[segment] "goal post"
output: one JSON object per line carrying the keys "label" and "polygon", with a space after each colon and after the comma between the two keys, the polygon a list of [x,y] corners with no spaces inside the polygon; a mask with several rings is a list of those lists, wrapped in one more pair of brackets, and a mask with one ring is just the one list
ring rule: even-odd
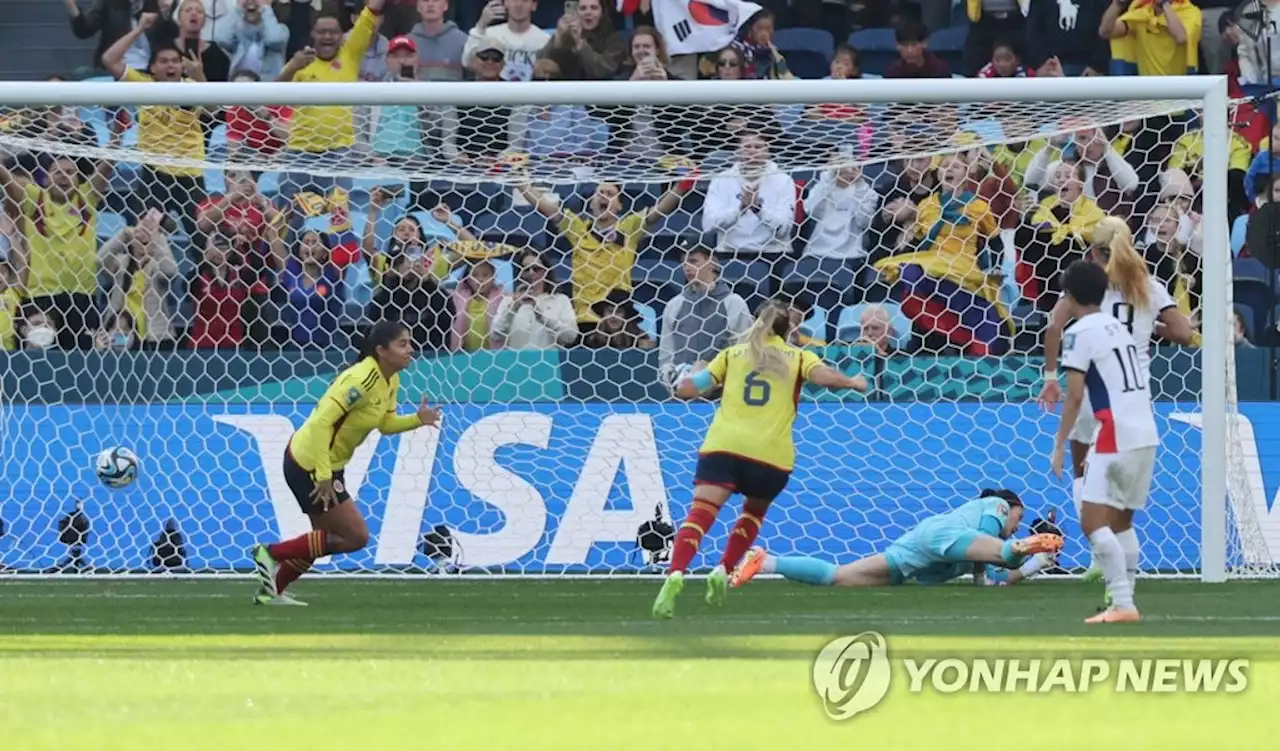
{"label": "goal post", "polygon": [[[1048,476],[1046,443],[1056,426],[1033,402],[1039,390],[1039,340],[1058,262],[1083,255],[1112,178],[1138,240],[1194,233],[1199,261],[1180,254],[1166,283],[1201,328],[1199,352],[1160,348],[1152,358],[1162,429],[1173,431],[1160,463],[1144,572],[1220,582],[1229,576],[1276,576],[1280,536],[1244,460],[1231,337],[1235,329],[1229,244],[1229,149],[1233,138],[1224,76],[747,82],[354,83],[8,83],[0,90],[0,112],[12,120],[35,119],[45,108],[76,108],[110,126],[106,112],[199,111],[188,124],[197,131],[220,126],[229,107],[346,108],[358,133],[390,121],[383,108],[467,109],[487,127],[526,107],[526,117],[547,119],[549,107],[565,107],[567,139],[583,138],[573,125],[589,121],[610,142],[599,151],[469,154],[484,128],[456,129],[458,160],[381,157],[368,142],[334,149],[330,159],[289,152],[159,153],[130,138],[85,141],[0,129],[0,149],[33,155],[32,197],[46,189],[59,156],[74,158],[86,183],[96,163],[126,167],[135,184],[112,183],[113,192],[155,195],[153,182],[216,194],[245,172],[267,193],[291,176],[345,186],[342,206],[281,189],[255,210],[281,225],[252,238],[266,260],[241,291],[229,294],[239,316],[262,286],[271,306],[286,275],[307,294],[307,239],[320,217],[341,230],[317,230],[326,246],[349,236],[333,332],[302,342],[258,341],[247,322],[235,348],[193,347],[193,319],[212,314],[188,297],[210,285],[241,288],[204,269],[224,230],[171,216],[176,269],[138,312],[171,306],[176,345],[112,351],[115,330],[88,331],[95,352],[55,351],[61,343],[4,357],[3,456],[20,478],[0,492],[0,573],[245,573],[245,542],[300,532],[307,524],[278,474],[289,435],[350,356],[347,335],[367,324],[397,244],[389,215],[414,216],[428,261],[444,259],[440,276],[398,310],[428,328],[432,351],[405,376],[401,409],[423,391],[445,406],[441,429],[374,440],[347,467],[375,540],[360,554],[321,563],[320,572],[398,576],[437,568],[531,577],[654,572],[635,540],[656,513],[665,524],[677,524],[689,506],[693,460],[712,406],[672,401],[666,387],[690,363],[671,362],[663,314],[671,304],[699,310],[705,326],[680,330],[682,346],[716,343],[764,298],[784,295],[797,311],[799,340],[848,371],[871,376],[876,389],[867,400],[804,392],[797,427],[800,460],[787,492],[769,514],[762,540],[781,551],[840,558],[872,553],[923,517],[995,482],[1026,493],[1033,515],[1058,509],[1056,522],[1074,541],[1063,567],[1077,570],[1088,558],[1079,542],[1069,483]],[[537,324],[515,324],[526,251],[562,275],[573,319],[553,331],[538,307]],[[680,123],[682,142],[708,139],[724,128],[734,141],[719,148],[635,158],[640,136],[619,148],[616,130]],[[135,448],[142,461],[142,480],[115,493],[95,486],[89,456],[117,443]],[[846,213],[859,253],[808,254],[826,225],[821,205]],[[142,551],[174,520],[188,547],[186,565],[150,567]],[[70,565],[62,528],[76,500],[96,520],[80,565]],[[768,170],[751,172],[739,140],[757,128],[750,111],[769,113]],[[1125,158],[1139,185],[1086,157],[1089,143],[1128,138]],[[686,277],[701,269],[683,253],[696,245],[711,249],[721,282],[685,296]],[[903,194],[882,192],[866,175],[888,176],[913,158],[930,177]],[[127,194],[105,199],[89,223],[114,216],[122,232],[143,217]],[[1193,130],[1201,135],[1184,169],[1167,168],[1174,141]],[[748,200],[722,224],[707,217],[725,190]],[[400,191],[421,189],[452,210],[435,219],[430,204],[407,206]],[[113,304],[103,278],[123,278],[103,264],[90,297],[98,308]],[[766,196],[790,192],[793,218],[769,215]],[[476,266],[503,287],[458,292]],[[33,259],[34,218],[17,219],[16,238]],[[633,225],[591,222],[599,211],[635,212]],[[347,215],[368,211],[374,254]],[[149,285],[153,267],[123,261],[135,284]],[[598,185],[616,185],[626,211],[599,199]],[[422,323],[422,306],[438,303],[454,313]],[[541,346],[510,347],[513,324]],[[806,203],[826,179],[839,197]],[[615,273],[598,272],[591,255],[610,253]],[[1195,173],[1181,195],[1158,186]],[[597,328],[599,318],[626,321],[620,333]],[[18,307],[19,338],[34,307]]]}

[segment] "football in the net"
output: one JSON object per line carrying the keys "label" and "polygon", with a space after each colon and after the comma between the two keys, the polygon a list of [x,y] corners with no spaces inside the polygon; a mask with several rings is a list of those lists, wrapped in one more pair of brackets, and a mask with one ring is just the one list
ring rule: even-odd
{"label": "football in the net", "polygon": [[127,448],[118,446],[103,450],[96,459],[95,470],[100,481],[105,485],[112,488],[122,488],[129,485],[137,479],[139,468],[139,460],[135,453]]}

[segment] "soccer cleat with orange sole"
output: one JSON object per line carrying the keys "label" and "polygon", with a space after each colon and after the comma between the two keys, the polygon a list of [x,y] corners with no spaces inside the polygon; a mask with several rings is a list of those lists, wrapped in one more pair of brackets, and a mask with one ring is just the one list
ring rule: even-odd
{"label": "soccer cleat with orange sole", "polygon": [[1056,553],[1062,550],[1064,543],[1062,536],[1051,534],[1037,534],[1014,542],[1013,547],[1014,552],[1022,556],[1028,556],[1043,553]]}
{"label": "soccer cleat with orange sole", "polygon": [[1133,623],[1141,621],[1140,612],[1136,608],[1130,609],[1111,607],[1095,615],[1086,619],[1085,624],[1120,623]]}
{"label": "soccer cleat with orange sole", "polygon": [[754,547],[747,553],[731,575],[730,582],[730,587],[735,588],[745,585],[759,572],[766,558],[767,554],[762,547]]}

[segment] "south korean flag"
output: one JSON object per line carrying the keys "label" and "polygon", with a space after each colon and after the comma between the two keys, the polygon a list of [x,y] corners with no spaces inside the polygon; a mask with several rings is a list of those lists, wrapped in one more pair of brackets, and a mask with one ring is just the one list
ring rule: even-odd
{"label": "south korean flag", "polygon": [[[724,48],[734,41],[741,26],[762,8],[758,4],[741,0],[653,0],[651,7],[656,25],[666,42],[670,56],[711,52]],[[626,0],[618,0],[619,10],[626,14],[629,4]]]}

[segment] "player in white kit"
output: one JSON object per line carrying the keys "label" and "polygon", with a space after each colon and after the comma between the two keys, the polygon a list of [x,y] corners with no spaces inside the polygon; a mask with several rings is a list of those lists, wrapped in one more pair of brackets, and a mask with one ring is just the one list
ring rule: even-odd
{"label": "player in white kit", "polygon": [[[1150,342],[1158,325],[1165,340],[1184,345],[1191,344],[1195,333],[1186,317],[1180,312],[1164,285],[1150,274],[1144,260],[1133,246],[1132,234],[1124,220],[1109,216],[1098,224],[1093,233],[1091,246],[1086,259],[1106,268],[1109,286],[1100,309],[1125,325],[1137,346],[1139,362],[1145,373],[1150,371]],[[1057,369],[1062,332],[1070,319],[1064,297],[1054,308],[1045,335],[1045,370],[1040,402],[1048,408],[1055,406],[1062,396]],[[1070,435],[1073,482],[1072,498],[1079,519],[1082,501],[1081,496],[1086,461],[1098,430],[1086,393],[1083,407]],[[1096,567],[1089,572],[1096,575]]]}
{"label": "player in white kit", "polygon": [[1064,333],[1063,367],[1067,372],[1067,394],[1052,458],[1054,476],[1061,476],[1066,445],[1087,395],[1097,426],[1093,455],[1087,463],[1083,480],[1081,523],[1113,602],[1108,608],[1090,618],[1085,623],[1135,622],[1140,616],[1132,598],[1140,550],[1132,526],[1134,512],[1143,509],[1149,492],[1159,439],[1149,389],[1149,373],[1139,356],[1139,348],[1124,322],[1100,309],[1110,284],[1106,270],[1092,262],[1078,261],[1069,267],[1063,277],[1064,302],[1075,323]]}

